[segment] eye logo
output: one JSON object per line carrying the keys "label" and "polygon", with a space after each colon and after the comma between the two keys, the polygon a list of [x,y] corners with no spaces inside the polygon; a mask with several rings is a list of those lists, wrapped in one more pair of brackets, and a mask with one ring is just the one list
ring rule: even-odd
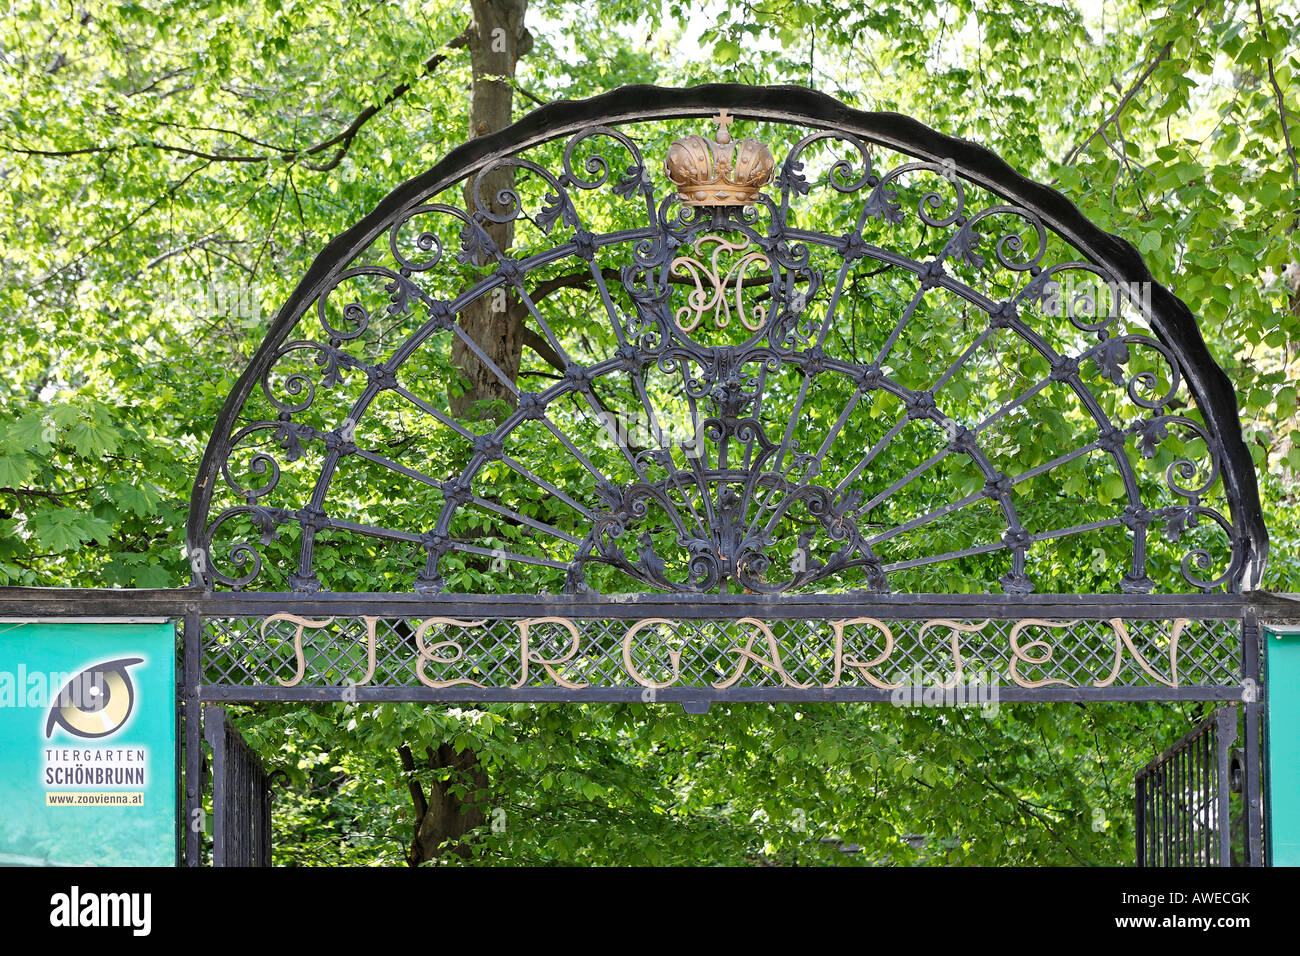
{"label": "eye logo", "polygon": [[72,735],[83,738],[101,738],[113,734],[125,724],[134,709],[135,690],[127,668],[143,662],[143,658],[133,657],[107,661],[88,667],[72,678],[62,689],[51,707],[45,730],[46,738],[50,737],[56,724]]}

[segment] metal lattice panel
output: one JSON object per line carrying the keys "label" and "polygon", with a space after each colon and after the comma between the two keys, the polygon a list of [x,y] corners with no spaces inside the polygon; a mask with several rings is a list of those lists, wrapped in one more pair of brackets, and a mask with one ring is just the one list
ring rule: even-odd
{"label": "metal lattice panel", "polygon": [[648,617],[643,619],[306,617],[284,614],[263,617],[209,618],[203,624],[203,682],[207,686],[505,688],[712,688],[808,688],[935,686],[980,683],[1022,687],[1229,687],[1240,685],[1240,623],[1229,620],[883,620],[871,617],[828,620],[697,620]]}

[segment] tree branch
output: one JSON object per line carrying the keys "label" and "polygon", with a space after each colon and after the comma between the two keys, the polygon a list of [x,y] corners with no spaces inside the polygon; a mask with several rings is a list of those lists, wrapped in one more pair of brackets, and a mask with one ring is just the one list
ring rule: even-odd
{"label": "tree branch", "polygon": [[419,821],[426,815],[428,808],[427,800],[422,787],[414,775],[416,770],[413,755],[409,747],[404,744],[397,747],[403,768],[407,775],[408,785],[415,808],[417,821],[416,828],[418,833]]}
{"label": "tree branch", "polygon": [[[1088,138],[1078,145],[1062,160],[1061,165],[1068,166],[1110,125],[1114,123],[1127,106],[1162,62],[1168,58],[1173,48],[1174,41],[1170,40],[1150,61],[1139,77],[1122,96],[1117,105]],[[1203,4],[1193,12],[1191,19],[1195,19],[1205,9]]]}
{"label": "tree branch", "polygon": [[523,344],[531,349],[550,365],[562,373],[566,371],[567,367],[560,356],[552,347],[541,334],[529,326],[521,324],[521,336]]}
{"label": "tree branch", "polygon": [[[1297,155],[1291,140],[1287,120],[1290,111],[1286,108],[1284,96],[1276,77],[1273,58],[1269,56],[1266,60],[1270,82],[1276,99],[1284,144],[1291,163],[1291,174],[1296,192],[1300,196],[1300,164],[1297,160]],[[1264,19],[1260,0],[1255,0],[1256,18],[1262,34],[1266,33]],[[1296,209],[1291,227],[1291,231],[1295,229],[1300,218],[1300,209]]]}
{"label": "tree branch", "polygon": [[[440,51],[428,57],[415,81],[397,84],[381,101],[362,110],[346,128],[335,135],[304,149],[294,149],[270,147],[274,152],[269,154],[244,154],[214,153],[152,140],[147,143],[97,147],[84,147],[62,150],[53,150],[8,146],[0,147],[7,151],[24,155],[64,158],[95,153],[110,153],[145,147],[211,161],[253,164],[275,161],[292,162],[319,155],[331,149],[336,151],[327,161],[319,164],[300,162],[303,167],[320,173],[337,167],[347,153],[353,140],[366,123],[385,108],[406,94],[418,80],[429,75],[448,58],[448,54]],[[467,40],[466,30],[447,43],[445,48],[452,49],[464,46]],[[247,142],[258,142],[242,134],[232,133]],[[158,125],[175,125],[167,122]]]}

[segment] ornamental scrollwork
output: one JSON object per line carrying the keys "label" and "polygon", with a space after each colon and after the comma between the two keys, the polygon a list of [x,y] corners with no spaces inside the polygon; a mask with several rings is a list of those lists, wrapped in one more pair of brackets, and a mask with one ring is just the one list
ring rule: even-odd
{"label": "ornamental scrollwork", "polygon": [[[242,420],[220,448],[214,504],[199,541],[202,580],[210,586],[321,589],[321,549],[354,537],[400,557],[417,592],[447,590],[449,560],[458,573],[527,569],[525,589],[694,591],[941,590],[949,578],[1022,595],[1057,577],[1094,590],[1237,589],[1242,568],[1240,536],[1225,513],[1220,444],[1197,410],[1175,352],[1149,330],[1144,295],[1075,251],[1034,213],[983,191],[952,164],[897,157],[847,132],[768,129],[791,144],[779,162],[755,139],[731,141],[727,116],[712,141],[696,136],[673,145],[667,171],[653,166],[629,127],[589,126],[559,143],[485,161],[462,186],[410,200],[366,251],[327,276],[291,334],[262,362]],[[502,368],[460,323],[467,308],[483,302],[518,321],[543,368]],[[465,417],[448,401],[453,341],[501,381],[510,400],[491,415]],[[510,249],[493,239],[503,226],[515,231]],[[505,170],[515,185],[491,191]]]}

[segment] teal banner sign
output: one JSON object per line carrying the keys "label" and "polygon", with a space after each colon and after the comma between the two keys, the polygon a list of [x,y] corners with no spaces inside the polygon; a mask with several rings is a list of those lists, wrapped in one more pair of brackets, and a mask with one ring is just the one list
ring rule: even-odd
{"label": "teal banner sign", "polygon": [[1300,866],[1300,693],[1300,629],[1269,628],[1265,630],[1267,650],[1267,692],[1268,796],[1267,818],[1270,837],[1270,863],[1275,866]]}
{"label": "teal banner sign", "polygon": [[0,623],[0,826],[0,865],[172,866],[177,860],[175,629],[172,623]]}

